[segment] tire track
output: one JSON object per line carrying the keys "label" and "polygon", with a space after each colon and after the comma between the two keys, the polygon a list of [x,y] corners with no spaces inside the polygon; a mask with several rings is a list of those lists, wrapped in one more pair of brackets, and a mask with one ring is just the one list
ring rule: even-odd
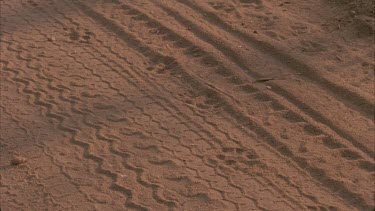
{"label": "tire track", "polygon": [[[214,139],[215,139],[215,145],[217,143],[222,146],[224,144],[222,143],[219,141],[218,141],[216,137],[210,137]],[[232,141],[236,143],[238,143],[238,141],[230,139]],[[208,142],[209,145],[212,145],[212,143]],[[210,122],[205,121],[208,123]],[[214,125],[213,125],[214,127],[216,126]],[[221,132],[223,132],[222,130]]]}
{"label": "tire track", "polygon": [[[52,165],[54,165],[59,169],[60,173],[63,177],[67,178],[69,183],[73,185],[78,191],[79,194],[83,195],[86,200],[92,203],[93,203],[93,201],[89,196],[88,194],[83,192],[80,187],[80,184],[74,181],[74,179],[68,174],[64,165],[64,164],[59,162],[55,157],[52,152],[52,151],[49,146],[45,143],[41,142],[38,140],[40,130],[36,136],[32,133],[28,127],[26,127],[22,122],[24,121],[20,118],[16,117],[13,112],[9,112],[6,107],[2,106],[1,105],[2,111],[2,113],[5,113],[10,116],[15,123],[19,126],[19,128],[23,130],[28,137],[36,137],[35,140],[36,144],[43,152],[49,159],[51,161]],[[41,182],[36,182],[37,185],[42,187],[44,194],[47,198],[53,202],[52,206],[56,208],[59,204],[62,210],[63,206],[58,203],[59,199],[55,199],[51,193],[47,190],[47,186]],[[33,171],[28,175],[34,175],[36,174],[34,169],[31,168],[28,170]],[[48,177],[43,175],[39,175],[37,179],[43,181],[43,176]],[[39,177],[42,176],[42,178]],[[6,64],[5,67],[7,66]]]}
{"label": "tire track", "polygon": [[[89,69],[82,63],[76,60],[74,57],[70,56],[71,57],[78,63],[82,65],[85,68],[92,72],[93,75],[99,78],[103,83],[102,77],[98,74],[94,73],[94,71],[90,69]],[[77,103],[73,100],[69,100],[69,101],[72,105],[75,112],[81,114],[86,114],[84,113],[78,109],[74,109],[74,105]],[[164,201],[159,197],[155,197],[155,194],[154,196],[158,202],[159,199],[159,203],[161,202],[170,206],[171,206],[170,202]],[[143,184],[144,186],[145,184],[154,189],[155,189],[155,185],[151,184],[147,184],[145,181],[141,181]],[[134,171],[138,171],[139,174],[139,169],[138,169],[134,167],[130,168],[132,167],[129,165],[127,165],[127,167]],[[59,89],[55,87],[55,91],[56,90],[60,92],[61,92],[65,90]],[[108,85],[109,85],[109,82],[103,82]],[[117,156],[119,153],[120,152],[117,152]],[[48,36],[46,35],[44,34],[44,36]],[[96,130],[99,128],[95,128]],[[42,33],[41,31],[38,32]],[[119,92],[118,90],[115,91]],[[140,179],[140,176],[139,177]]]}
{"label": "tire track", "polygon": [[[205,91],[210,95],[212,99],[218,100],[222,102],[226,102],[224,108],[226,112],[231,113],[234,118],[241,124],[251,128],[261,135],[268,144],[276,149],[285,156],[287,156],[296,162],[299,166],[307,171],[313,177],[333,192],[337,192],[337,186],[342,190],[338,193],[340,197],[349,201],[354,198],[359,200],[356,202],[350,202],[355,206],[360,208],[363,207],[365,208],[369,206],[363,198],[347,189],[343,184],[328,177],[326,175],[322,170],[311,166],[303,159],[295,155],[289,150],[272,135],[259,125],[253,120],[246,116],[241,115],[237,110],[213,90],[204,86],[200,80],[184,71],[180,73],[184,78],[188,79],[192,86],[198,87]],[[121,38],[131,47],[136,49],[140,53],[148,57],[164,61],[166,67],[171,67],[171,64],[180,69],[174,71],[178,71],[182,69],[179,65],[178,66],[172,58],[163,56],[140,43],[140,41],[136,39],[131,35],[122,30],[119,26],[80,2],[74,2],[83,12],[101,25],[117,34]]]}
{"label": "tire track", "polygon": [[[34,137],[27,128],[22,125],[21,121],[17,118],[15,116],[13,113],[9,112],[5,106],[1,105],[1,114],[3,119],[6,119],[6,115],[10,117],[11,121],[13,121],[18,127],[20,129],[26,134],[30,137]],[[41,184],[37,184],[42,188],[43,193],[46,197],[45,201],[50,201],[55,208],[59,205],[56,201],[51,198],[51,194],[47,191],[45,185]],[[5,170],[7,170],[6,166],[0,166],[0,171],[2,171],[4,177],[6,177],[4,173],[10,173]],[[43,146],[39,143],[37,143],[38,148],[46,154],[46,151],[45,146]],[[11,190],[11,184],[6,184],[2,182],[1,186],[6,187]],[[2,192],[2,197],[6,198],[7,192]],[[5,202],[4,204],[4,208],[9,208],[12,206],[9,204],[5,205]],[[28,173],[28,174],[31,178],[32,173]],[[5,131],[3,131],[3,135],[4,134],[8,133]],[[3,177],[2,181],[7,179],[4,178]],[[2,98],[4,96],[3,92],[2,94]],[[60,166],[53,164],[60,168]],[[69,181],[73,184],[71,180]],[[5,157],[1,158],[4,159],[4,158]],[[11,195],[10,198],[12,197]]]}
{"label": "tire track", "polygon": [[[118,93],[120,93],[119,90],[115,89]],[[100,77],[100,75],[96,74],[97,77]],[[110,84],[108,82],[104,82],[107,83],[108,86]],[[81,65],[84,65],[82,62]],[[78,60],[77,62],[79,63]],[[112,88],[114,89],[113,86]],[[85,68],[87,68],[86,66]],[[144,181],[143,183],[145,183]]]}
{"label": "tire track", "polygon": [[[179,44],[185,46],[193,46],[193,48],[198,49],[205,54],[208,54],[198,47],[189,41],[186,40],[162,25],[157,22],[138,10],[130,6],[126,5],[122,5],[121,8],[127,11],[132,15],[135,15],[140,20],[146,21],[146,24],[153,29],[165,32],[161,34],[169,33],[171,34],[171,38],[170,42],[174,42],[173,38],[177,37],[180,43],[182,42],[187,44]],[[271,102],[279,105],[277,110],[289,111],[284,114],[283,114],[285,119],[288,119],[288,122],[297,123],[306,122],[302,116],[299,116],[295,111],[290,111],[286,107],[281,106],[280,102],[276,100],[276,101],[272,99],[272,96],[270,96],[265,93],[261,93],[260,94],[261,90],[250,86],[243,82],[240,82],[240,79],[237,79],[235,82],[241,84],[236,86],[243,86],[245,89],[243,90],[250,89],[251,91],[250,95],[255,94],[257,99],[253,99],[259,101],[264,104],[265,103],[261,101],[267,102],[272,100]],[[317,130],[311,125],[306,125],[305,128],[306,132],[313,130]],[[331,142],[335,142],[335,140],[331,140],[330,136],[327,136],[325,139],[327,143]],[[338,148],[347,148],[343,144]],[[216,59],[212,62],[220,64]],[[221,64],[219,68],[224,68]],[[352,152],[352,154],[357,154],[356,152]],[[193,28],[189,29],[194,32]],[[332,148],[328,145],[327,148]],[[226,95],[231,95],[230,93]]]}
{"label": "tire track", "polygon": [[[96,70],[99,68],[99,69],[102,67],[95,68],[97,67],[93,68],[89,67],[93,70],[95,69],[96,74],[102,75],[105,74],[105,71],[96,72]],[[208,122],[210,121],[209,118],[205,118],[205,117],[204,113],[199,114],[203,117],[199,117],[201,118]],[[211,122],[210,126],[211,125],[213,127],[221,127]],[[231,162],[231,160],[225,160],[225,162]],[[222,171],[221,167],[218,167],[221,168],[216,170],[221,171]],[[228,137],[231,137],[230,133],[229,135],[228,133]],[[85,96],[89,97],[90,96],[85,94]],[[116,69],[122,67],[117,67],[116,65]],[[140,69],[137,69],[137,71],[140,71]],[[132,81],[135,78],[131,78]],[[173,154],[177,155],[179,154],[175,153]],[[240,143],[242,142],[238,142],[237,140],[234,141],[236,141],[239,143]],[[100,53],[96,55],[97,57]],[[122,69],[118,70],[121,71],[122,71]],[[221,173],[217,173],[215,174],[219,174]],[[93,50],[91,49],[92,50],[87,50],[89,51]],[[190,108],[194,109],[193,107]],[[160,163],[163,165],[165,164]],[[114,50],[117,51],[117,50],[118,49]],[[110,54],[111,56],[113,55],[111,54]],[[142,123],[140,122],[139,122],[140,124]],[[226,176],[225,173],[224,176]],[[85,56],[84,58],[86,58]],[[122,68],[124,68],[123,66]],[[108,71],[107,69],[106,71]],[[175,96],[177,96],[176,94]],[[200,131],[199,133],[201,133]],[[182,142],[181,144],[183,144]],[[166,144],[165,146],[167,146]],[[186,149],[188,149],[187,147]],[[203,159],[202,161],[204,161]],[[107,46],[108,48],[108,45]],[[90,61],[91,63],[91,60]],[[93,96],[94,98],[94,95]]]}
{"label": "tire track", "polygon": [[[59,122],[59,129],[65,132],[72,134],[70,142],[75,145],[79,146],[84,149],[84,153],[83,157],[90,159],[98,163],[98,167],[97,172],[105,175],[110,178],[114,181],[117,181],[118,176],[117,174],[103,168],[104,159],[98,156],[92,154],[91,149],[91,145],[83,141],[77,139],[76,137],[79,132],[79,129],[69,127],[64,125],[65,119],[66,117],[58,114],[53,111],[54,107],[57,106],[46,102],[41,99],[42,94],[38,91],[35,91],[32,89],[30,87],[31,82],[27,80],[19,78],[19,71],[10,69],[4,68],[5,71],[14,72],[16,76],[11,79],[19,83],[24,84],[25,87],[22,92],[29,95],[32,95],[34,99],[33,102],[36,105],[44,107],[46,110],[46,116],[56,120]],[[132,202],[130,202],[131,198],[131,191],[126,188],[115,183],[110,186],[110,188],[120,192],[128,196],[127,201],[125,205],[130,208],[140,210],[148,210],[140,205],[137,205]],[[78,112],[78,108],[75,112],[83,115],[87,115],[87,113]]]}
{"label": "tire track", "polygon": [[[96,76],[101,76],[99,75],[98,75]],[[117,91],[118,91],[118,90],[117,89]]]}
{"label": "tire track", "polygon": [[[301,121],[302,120],[302,117],[299,121],[297,117],[293,117],[296,114],[290,113],[286,113],[288,114],[287,116],[290,120],[288,121],[296,121],[293,119],[297,119],[298,120],[297,122]],[[306,125],[305,128],[305,130],[309,132],[309,133],[313,132],[313,134],[315,130],[312,126]],[[330,139],[332,138],[327,137],[325,138],[324,139],[324,143],[327,143],[328,144],[333,142],[334,144],[334,140]],[[349,157],[353,157],[354,156],[350,156],[346,157],[345,153],[349,151],[346,150],[342,150],[341,154],[342,154],[345,159],[350,158],[349,160],[351,160],[353,159]],[[370,165],[372,165],[373,164],[369,163],[366,161],[363,162],[367,162]],[[350,152],[350,154],[353,153],[354,153],[355,152]],[[292,116],[290,117],[288,117],[288,116]],[[352,165],[351,163],[350,166]],[[264,98],[263,96],[262,98]],[[265,99],[267,99],[266,97]],[[314,133],[313,135],[315,135]],[[351,154],[353,155],[355,154]]]}
{"label": "tire track", "polygon": [[[214,13],[200,6],[200,3],[193,3],[192,1],[176,0],[176,1],[189,7],[200,14],[204,14],[205,19],[210,23],[231,34],[247,43],[251,46],[253,46],[265,54],[271,56],[287,66],[296,72],[303,71],[305,77],[309,80],[325,88],[327,93],[333,93],[333,96],[339,97],[344,103],[350,107],[354,108],[368,119],[373,119],[374,113],[374,104],[371,100],[348,88],[332,82],[326,78],[322,78],[318,73],[318,71],[300,61],[292,56],[285,53],[281,50],[270,44],[256,39],[245,33],[239,30],[234,28],[225,22]],[[289,61],[286,63],[283,61]]]}
{"label": "tire track", "polygon": [[[370,156],[371,158],[375,157],[374,151],[368,148],[360,142],[358,141],[349,133],[337,126],[333,122],[317,111],[301,101],[294,96],[286,90],[276,84],[272,84],[272,89],[271,91],[286,98],[289,102],[293,104],[306,114],[317,122],[327,126],[342,138],[347,140],[354,146],[358,149]],[[155,5],[160,7],[168,14],[174,18],[183,26],[188,29],[192,32],[199,38],[215,47],[218,50],[228,57],[241,68],[248,71],[250,75],[256,78],[262,77],[257,73],[249,69],[245,61],[241,58],[239,54],[230,49],[230,47],[224,44],[220,39],[216,38],[209,34],[203,31],[194,23],[188,20],[183,17],[178,12],[174,11],[169,8],[154,1]],[[191,42],[180,36],[176,33],[167,28],[155,20],[154,20],[145,14],[134,8],[127,5],[123,5],[123,10],[128,10],[143,19],[149,21],[149,26],[152,27],[159,28],[166,32],[171,34],[173,37],[177,37],[181,41],[177,41],[187,43],[184,45],[190,45],[194,46]],[[193,48],[199,49],[202,53],[206,54],[208,53],[203,50],[196,46]],[[216,59],[213,63],[220,63]],[[239,79],[234,82],[241,83]],[[255,88],[254,92],[261,90]]]}
{"label": "tire track", "polygon": [[[72,135],[71,143],[76,145],[81,146],[85,149],[84,156],[85,157],[95,161],[99,164],[98,172],[112,178],[115,182],[117,178],[116,174],[102,168],[103,163],[103,159],[101,157],[90,154],[90,144],[88,144],[75,138],[78,133],[79,133],[77,129],[73,128],[69,128],[68,126],[64,126],[66,115],[62,115],[57,112],[54,112],[54,107],[57,107],[57,103],[49,101],[45,101],[42,99],[43,95],[40,91],[34,91],[32,87],[31,89],[29,85],[34,83],[34,81],[29,80],[24,77],[20,77],[20,71],[19,71],[5,67],[4,70],[10,72],[14,72],[16,76],[12,78],[14,81],[19,83],[24,84],[25,87],[22,92],[32,97],[31,102],[46,109],[46,116],[59,121],[59,125],[60,129],[66,132],[70,132]],[[63,92],[67,90],[55,87],[54,86],[54,90],[60,92],[60,99],[66,102],[69,102],[74,108],[74,100],[68,99],[63,97]],[[116,184],[112,184],[111,188],[112,188],[128,195],[130,192],[125,188]],[[128,207],[133,208],[144,210],[142,207],[132,203],[128,197],[126,204]],[[75,113],[83,115],[87,115],[87,113],[83,113],[78,109],[72,109],[73,113]],[[47,87],[53,87],[50,83]],[[29,59],[25,60],[29,62]],[[3,63],[6,61],[2,61]]]}
{"label": "tire track", "polygon": [[[121,95],[120,91],[116,89],[116,91],[117,91],[119,95]],[[120,75],[121,75],[121,74],[120,73]],[[113,87],[112,86],[112,88],[113,88]],[[134,104],[134,103],[133,102],[133,104]]]}

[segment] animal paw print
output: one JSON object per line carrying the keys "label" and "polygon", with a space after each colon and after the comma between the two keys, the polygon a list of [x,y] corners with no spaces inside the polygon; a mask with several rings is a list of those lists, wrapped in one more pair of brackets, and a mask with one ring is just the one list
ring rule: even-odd
{"label": "animal paw print", "polygon": [[157,64],[153,66],[147,67],[146,69],[151,72],[154,72],[160,75],[165,74],[167,72],[167,68],[165,64],[164,63],[160,63],[158,64]]}
{"label": "animal paw print", "polygon": [[223,148],[222,153],[217,155],[218,163],[218,164],[222,164],[235,170],[237,170],[245,172],[250,171],[252,166],[253,167],[260,164],[259,157],[255,151],[250,149],[236,148]]}
{"label": "animal paw print", "polygon": [[79,29],[75,29],[71,28],[69,34],[69,36],[70,40],[75,41],[82,43],[89,43],[92,38],[94,35],[94,33],[86,29],[84,30],[77,28]]}

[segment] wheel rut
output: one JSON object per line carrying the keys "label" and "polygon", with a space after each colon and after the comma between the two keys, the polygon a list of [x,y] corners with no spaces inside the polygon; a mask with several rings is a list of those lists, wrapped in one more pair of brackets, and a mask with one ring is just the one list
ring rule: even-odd
{"label": "wheel rut", "polygon": [[[262,1],[222,3],[216,0],[211,2],[154,0],[148,1],[103,0],[99,1],[16,0],[11,2],[2,2],[0,46],[1,90],[1,167],[1,203],[4,210],[32,209],[77,210],[365,210],[374,209],[372,184],[374,172],[374,159],[371,130],[373,124],[369,106],[373,105],[366,94],[340,83],[333,82],[331,76],[324,76],[313,67],[276,46],[246,32],[240,27],[227,21],[229,16],[218,17],[219,11],[241,15],[253,7],[262,13]],[[11,164],[14,156],[25,157],[25,162],[17,165]],[[349,118],[359,126],[350,126],[344,122]],[[316,101],[319,97],[327,100],[326,106]],[[338,110],[342,115],[328,113]]]}

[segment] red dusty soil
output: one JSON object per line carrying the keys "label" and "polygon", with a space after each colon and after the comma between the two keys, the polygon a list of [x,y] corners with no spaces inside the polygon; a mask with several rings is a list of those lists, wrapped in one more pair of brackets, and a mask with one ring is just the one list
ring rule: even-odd
{"label": "red dusty soil", "polygon": [[210,210],[286,210],[374,210],[374,166],[374,19],[354,6],[327,0],[129,0],[1,0],[1,59],[1,140],[0,145],[1,211],[26,210],[109,210]]}

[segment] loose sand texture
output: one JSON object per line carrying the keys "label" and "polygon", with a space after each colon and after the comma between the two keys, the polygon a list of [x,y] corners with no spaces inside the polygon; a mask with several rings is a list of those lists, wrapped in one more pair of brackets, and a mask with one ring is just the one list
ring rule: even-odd
{"label": "loose sand texture", "polygon": [[375,206],[374,47],[374,0],[364,0],[165,0],[0,0],[1,137],[0,144],[0,211],[32,210],[113,211],[121,210],[232,211],[272,210],[279,211],[303,210],[338,211],[345,210],[373,211]]}

